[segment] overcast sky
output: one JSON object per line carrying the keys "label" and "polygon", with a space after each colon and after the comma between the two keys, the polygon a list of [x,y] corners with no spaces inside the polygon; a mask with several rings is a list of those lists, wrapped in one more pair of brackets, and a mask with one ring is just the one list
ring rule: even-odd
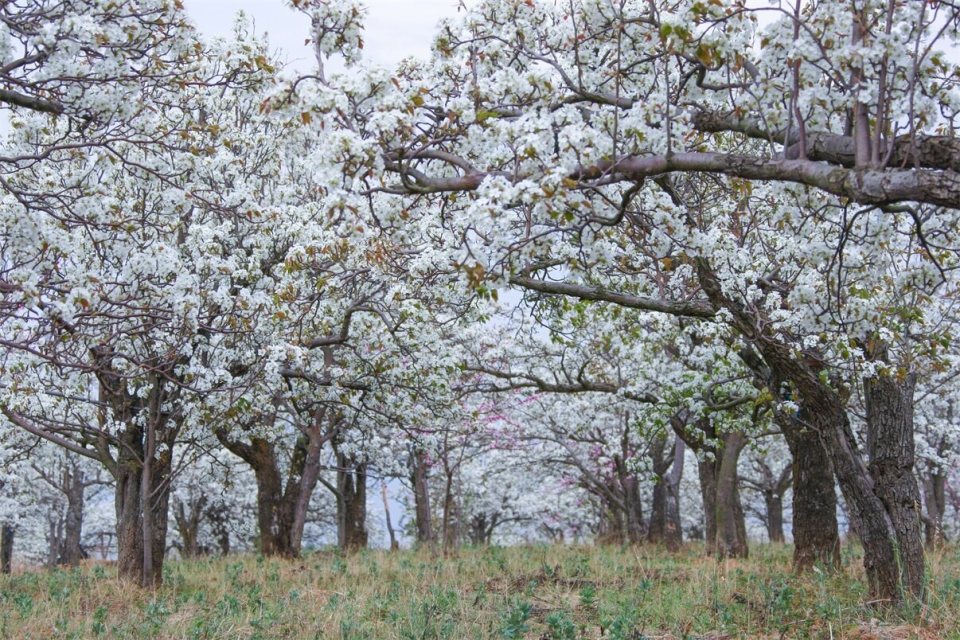
{"label": "overcast sky", "polygon": [[[437,22],[444,17],[456,15],[458,0],[365,0],[368,11],[365,22],[364,56],[375,62],[388,65],[410,55],[424,55],[428,53]],[[290,61],[297,70],[308,71],[313,64],[311,51],[303,44],[308,37],[308,23],[303,15],[289,8],[284,0],[185,0],[186,11],[206,36],[229,35],[235,18],[239,10],[254,18],[258,32],[268,32],[271,47],[282,51],[281,58]]]}

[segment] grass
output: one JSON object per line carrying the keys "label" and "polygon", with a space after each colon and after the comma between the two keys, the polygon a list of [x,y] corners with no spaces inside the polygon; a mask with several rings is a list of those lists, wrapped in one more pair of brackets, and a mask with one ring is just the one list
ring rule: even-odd
{"label": "grass", "polygon": [[573,640],[603,638],[612,640],[758,638],[849,638],[853,639],[960,638],[960,556],[955,548],[930,555],[930,594],[927,605],[907,612],[885,612],[868,604],[857,550],[846,550],[843,570],[835,574],[816,572],[799,578],[790,572],[790,547],[756,546],[749,560],[715,562],[693,545],[676,555],[654,548],[535,546],[530,547],[465,549],[448,558],[424,552],[368,551],[346,557],[334,552],[313,552],[296,562],[245,556],[166,563],[164,587],[152,593],[118,582],[111,566],[94,565],[72,570],[48,570],[0,577],[0,638],[279,638],[436,640],[495,639]]}

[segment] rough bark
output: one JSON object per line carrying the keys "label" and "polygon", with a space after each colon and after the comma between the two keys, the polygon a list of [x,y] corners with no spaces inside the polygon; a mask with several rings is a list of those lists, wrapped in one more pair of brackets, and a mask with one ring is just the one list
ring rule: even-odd
{"label": "rough bark", "polygon": [[219,552],[222,556],[228,555],[231,549],[228,507],[222,503],[217,503],[207,508],[205,515],[210,524],[211,533],[216,541]]}
{"label": "rough bark", "polygon": [[476,545],[489,545],[492,540],[492,534],[500,520],[500,516],[497,512],[490,515],[486,513],[480,513],[473,516],[470,521],[469,536],[471,544]]}
{"label": "rough bark", "polygon": [[63,545],[63,528],[64,518],[54,513],[48,514],[48,529],[47,536],[48,548],[46,566],[53,567],[57,565],[60,551]]}
{"label": "rough bark", "polygon": [[645,526],[642,509],[642,498],[640,494],[639,481],[635,473],[627,473],[622,476],[620,481],[622,486],[624,507],[624,520],[626,527],[626,541],[630,544],[640,544],[645,538]]}
{"label": "rough bark", "polygon": [[261,554],[269,556],[293,557],[297,554],[291,546],[291,533],[293,522],[293,505],[290,500],[286,500],[283,491],[283,482],[275,449],[272,443],[262,438],[251,438],[249,445],[249,454],[243,458],[253,468],[257,486],[257,518]]}
{"label": "rough bark", "polygon": [[611,508],[608,504],[604,503],[601,508],[599,516],[597,535],[597,542],[600,544],[615,544],[620,545],[626,543],[626,534],[622,515],[622,510],[618,508]]}
{"label": "rough bark", "polygon": [[771,543],[782,544],[785,540],[783,525],[783,504],[782,495],[772,491],[768,491],[764,496],[765,501],[766,523],[768,538]]}
{"label": "rough bark", "polygon": [[783,418],[779,422],[792,457],[793,508],[794,570],[801,573],[818,564],[825,568],[836,569],[840,568],[840,540],[837,516],[837,501],[832,463],[816,430],[806,426],[815,420],[807,405],[801,405],[798,415]]}
{"label": "rough bark", "polygon": [[[846,402],[820,375],[820,370],[814,361],[798,358],[792,346],[784,343],[758,326],[755,318],[739,304],[724,295],[718,279],[704,259],[697,260],[699,283],[712,303],[730,310],[734,325],[750,340],[777,379],[789,382],[798,397],[810,410],[811,422],[808,426],[817,432],[828,453],[853,521],[859,523],[858,533],[864,548],[864,564],[872,597],[878,601],[898,603],[903,599],[894,524],[887,506],[880,496],[885,490],[876,486],[876,482],[861,455],[846,412]],[[922,597],[922,590],[914,594]],[[904,431],[891,427],[891,431]]]}
{"label": "rough bark", "polygon": [[707,555],[715,555],[717,548],[717,503],[716,499],[717,475],[718,464],[715,460],[704,457],[698,459],[698,474],[704,517],[704,538]]}
{"label": "rough bark", "polygon": [[678,551],[683,541],[680,501],[680,486],[682,479],[684,466],[685,444],[678,436],[674,442],[673,462],[666,482],[667,496],[667,513],[665,535],[665,542],[669,550]]}
{"label": "rough bark", "polygon": [[761,495],[764,504],[763,519],[769,542],[774,543],[783,543],[785,539],[783,525],[783,499],[786,492],[790,487],[792,475],[792,469],[790,465],[783,467],[779,474],[775,472],[765,460],[754,460],[753,467],[758,476],[744,479],[747,484]]}
{"label": "rough bark", "polygon": [[[897,167],[919,167],[960,171],[960,141],[951,136],[903,135],[891,141],[885,140],[876,150],[881,157],[890,154],[889,166]],[[694,127],[705,132],[737,132],[752,138],[783,143],[787,146],[785,157],[789,159],[799,158],[799,131],[795,128],[789,131],[768,129],[760,119],[700,111],[693,116]],[[855,142],[853,136],[823,131],[805,131],[805,149],[807,159],[851,167],[855,165]]]}
{"label": "rough bark", "polygon": [[[804,159],[769,158],[742,154],[694,151],[660,155],[627,155],[598,162],[592,166],[582,167],[568,174],[567,179],[580,183],[607,184],[627,182],[634,183],[676,172],[718,174],[750,180],[787,182],[805,185],[864,204],[883,205],[908,201],[919,202],[960,209],[960,173],[949,169],[881,169],[865,167],[850,168]],[[387,162],[386,170],[404,176],[410,185],[411,193],[435,193],[475,191],[489,178],[500,177],[515,183],[530,177],[526,174],[501,172],[470,172],[454,177],[432,177],[419,172],[409,173],[407,163]]]}
{"label": "rough bark", "polygon": [[675,418],[672,422],[674,432],[698,454],[698,473],[704,512],[704,536],[707,554],[722,557],[745,557],[748,552],[745,518],[740,497],[737,469],[740,454],[747,441],[745,435],[740,432],[718,434],[709,418],[699,418],[693,431],[688,431],[685,425]]}
{"label": "rough bark", "polygon": [[920,496],[914,472],[915,453],[914,448],[913,407],[915,376],[909,373],[901,381],[888,374],[866,379],[864,386],[868,431],[869,469],[876,482],[876,491],[885,506],[894,532],[898,563],[900,570],[899,585],[909,594],[922,600],[925,586],[924,567],[924,554],[921,530]]}
{"label": "rough bark", "polygon": [[442,519],[442,536],[443,550],[448,551],[454,549],[459,545],[460,533],[459,513],[457,511],[456,498],[453,485],[454,479],[454,468],[449,464],[449,460],[444,459],[444,493]]}
{"label": "rough bark", "polygon": [[342,549],[350,551],[366,548],[368,544],[368,535],[366,527],[366,463],[358,460],[353,456],[337,452],[337,488],[338,528],[338,546]]}
{"label": "rough bark", "polygon": [[647,540],[654,543],[661,543],[665,541],[667,525],[667,509],[668,491],[666,474],[673,460],[666,453],[667,439],[665,433],[653,439],[650,445],[649,454],[651,459],[654,482],[651,501],[651,508]]}
{"label": "rough bark", "polygon": [[739,356],[753,372],[759,386],[765,387],[780,401],[791,400],[801,402],[797,414],[777,412],[775,417],[791,454],[792,465],[791,472],[793,495],[793,507],[794,569],[798,572],[806,571],[818,563],[827,568],[840,568],[840,539],[837,518],[837,500],[832,464],[818,430],[810,426],[816,414],[802,400],[791,396],[783,379],[753,349],[742,349]]}
{"label": "rough bark", "polygon": [[113,368],[113,350],[107,346],[99,346],[91,350],[96,370],[101,402],[110,409],[111,417],[122,426],[117,434],[116,458],[111,457],[108,445],[102,440],[98,444],[100,459],[114,477],[116,490],[115,497],[119,577],[149,588],[158,587],[162,581],[162,568],[165,555],[170,485],[169,478],[174,447],[180,428],[179,416],[170,412],[170,408],[178,406],[180,387],[171,383],[178,360],[157,361],[149,378],[146,397],[137,391],[128,388],[128,379]]}

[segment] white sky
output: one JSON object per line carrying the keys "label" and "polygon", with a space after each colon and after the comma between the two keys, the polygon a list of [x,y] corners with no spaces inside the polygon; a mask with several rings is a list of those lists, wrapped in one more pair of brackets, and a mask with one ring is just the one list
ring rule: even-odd
{"label": "white sky", "polygon": [[[441,18],[456,16],[459,0],[365,0],[367,11],[364,36],[364,57],[376,63],[391,65],[410,55],[427,55],[437,23]],[[206,36],[229,35],[236,15],[240,10],[253,17],[258,32],[268,32],[270,47],[281,51],[280,59],[289,61],[296,70],[309,71],[313,64],[312,52],[303,43],[308,37],[309,24],[304,15],[288,7],[284,0],[185,0],[186,11]]]}

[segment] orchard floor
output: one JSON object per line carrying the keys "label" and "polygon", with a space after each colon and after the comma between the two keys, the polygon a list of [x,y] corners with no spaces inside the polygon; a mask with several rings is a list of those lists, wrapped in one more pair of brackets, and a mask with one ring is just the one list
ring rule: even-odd
{"label": "orchard floor", "polygon": [[930,591],[927,606],[891,613],[868,603],[858,551],[845,547],[843,571],[835,575],[817,572],[798,578],[790,572],[790,547],[754,546],[750,559],[720,563],[704,557],[696,545],[674,555],[656,548],[534,546],[506,548],[464,549],[447,558],[423,552],[369,551],[345,557],[333,552],[308,552],[299,562],[244,556],[166,563],[164,586],[155,592],[143,591],[118,582],[111,566],[94,565],[75,570],[47,570],[0,577],[0,638],[219,638],[418,639],[527,638],[537,640],[611,639],[844,638],[854,639],[960,638],[960,548],[948,548],[929,555]]}

